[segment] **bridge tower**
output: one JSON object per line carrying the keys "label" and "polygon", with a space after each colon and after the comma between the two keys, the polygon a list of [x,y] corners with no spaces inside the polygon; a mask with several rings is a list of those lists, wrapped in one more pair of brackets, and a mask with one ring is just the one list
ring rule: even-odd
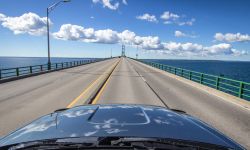
{"label": "bridge tower", "polygon": [[136,57],[137,60],[138,58],[138,47],[137,45]]}
{"label": "bridge tower", "polygon": [[125,45],[122,45],[122,52],[121,56],[123,57],[127,57],[125,55]]}

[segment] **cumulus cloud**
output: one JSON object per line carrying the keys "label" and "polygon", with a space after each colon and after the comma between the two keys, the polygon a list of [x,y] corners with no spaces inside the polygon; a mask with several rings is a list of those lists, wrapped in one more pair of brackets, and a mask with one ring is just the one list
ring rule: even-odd
{"label": "cumulus cloud", "polygon": [[46,29],[46,25],[47,25],[46,21],[46,17],[41,17],[34,13],[28,12],[30,13],[26,13],[18,17],[6,17],[5,15],[1,14],[0,15],[0,21],[2,22],[1,25],[6,28],[7,28],[12,31],[13,31],[14,34],[22,34],[27,33],[31,35],[43,35],[47,32]]}
{"label": "cumulus cloud", "polygon": [[185,37],[196,38],[196,35],[183,33],[182,31],[177,30],[177,32],[176,30],[174,34],[175,36],[176,37]]}
{"label": "cumulus cloud", "polygon": [[193,18],[189,20],[183,21],[185,17],[181,17],[180,15],[174,13],[168,12],[170,11],[165,11],[161,16],[160,18],[165,22],[162,23],[167,24],[177,24],[181,26],[186,25],[192,26],[195,21],[195,18]]}
{"label": "cumulus cloud", "polygon": [[167,42],[169,43],[164,43],[164,51],[161,51],[162,53],[166,53],[172,55],[184,56],[189,55],[202,55],[201,53],[203,49],[203,46],[199,44],[193,43],[181,43],[171,42]]}
{"label": "cumulus cloud", "polygon": [[234,33],[228,33],[224,34],[220,33],[216,33],[214,36],[214,38],[218,41],[234,42],[249,42],[250,40],[250,35],[246,34],[245,35],[240,33],[232,34]]}
{"label": "cumulus cloud", "polygon": [[172,13],[168,12],[170,11],[166,11],[161,15],[161,19],[166,20],[166,21],[169,20],[178,20],[176,19],[180,18],[180,16],[176,14]]}
{"label": "cumulus cloud", "polygon": [[208,46],[204,46],[200,44],[192,43],[185,43],[167,42],[169,43],[164,43],[164,49],[162,50],[156,51],[156,53],[160,53],[164,54],[182,56],[205,56],[224,55],[234,55],[236,56],[249,54],[245,51],[240,51],[233,48],[232,47],[230,44],[225,43],[221,43],[216,45]]}
{"label": "cumulus cloud", "polygon": [[[93,43],[113,44],[117,44],[121,43],[132,46],[137,46],[146,51],[150,52],[154,52],[164,54],[182,56],[202,56],[225,55],[243,55],[248,54],[244,51],[240,51],[233,48],[230,44],[224,43],[219,44],[210,46],[204,46],[200,44],[187,42],[188,43],[166,42],[162,42],[158,36],[139,36],[135,33],[129,30],[125,30],[121,32],[110,30],[112,29],[96,30],[92,28],[85,28],[81,26],[68,24],[63,24],[58,32],[53,33],[53,36],[58,39],[79,41]],[[181,32],[176,34],[181,34],[187,35]]]}
{"label": "cumulus cloud", "polygon": [[208,54],[214,55],[223,54],[233,54],[232,47],[230,44],[224,43],[220,43],[222,44],[213,45],[209,47],[204,47],[205,52]]}
{"label": "cumulus cloud", "polygon": [[[93,28],[85,28],[81,26],[77,25],[67,24],[63,24],[58,32],[52,33],[52,36],[57,39],[64,40],[76,41],[92,43],[115,44],[121,44],[121,43],[132,46],[137,46],[145,51],[171,55],[184,56],[202,56],[225,55],[244,55],[248,54],[247,51],[242,51],[234,49],[231,44],[225,43],[216,44],[211,46],[204,46],[200,44],[192,43],[162,42],[158,36],[140,36],[133,32],[129,30],[125,30],[121,32],[115,31],[111,29],[96,30]],[[40,17],[36,14],[32,13],[26,13],[21,16],[17,17],[10,17],[0,14],[0,19],[2,26],[7,28],[11,30],[15,34],[20,34],[27,33],[31,35],[42,35],[46,33],[46,17]],[[189,35],[180,31],[176,31],[175,35],[179,37],[186,36]],[[248,38],[245,34],[243,39],[239,34],[236,39],[240,41]],[[229,41],[233,41],[231,37]],[[221,39],[224,40],[224,38]]]}
{"label": "cumulus cloud", "polygon": [[175,36],[178,37],[185,37],[186,35],[186,34],[182,32],[177,30],[176,32],[175,30]]}
{"label": "cumulus cloud", "polygon": [[5,15],[0,13],[0,21],[2,21],[7,17]]}
{"label": "cumulus cloud", "polygon": [[158,22],[157,18],[153,15],[151,15],[147,13],[144,14],[140,16],[135,17],[140,20],[144,20],[149,22],[153,22],[157,23]]}
{"label": "cumulus cloud", "polygon": [[[92,0],[94,4],[95,3],[98,3],[102,4],[104,8],[108,8],[112,10],[117,10],[119,7],[119,2],[112,3],[112,0]],[[125,2],[127,1],[123,1],[123,3]]]}
{"label": "cumulus cloud", "polygon": [[98,30],[96,31],[92,28],[85,28],[81,26],[68,24],[63,24],[65,25],[62,25],[59,31],[54,33],[53,32],[53,37],[57,39],[68,40],[78,41],[87,42],[98,43],[102,43],[111,44],[118,43],[118,34],[116,31],[112,31],[111,29],[102,30]]}

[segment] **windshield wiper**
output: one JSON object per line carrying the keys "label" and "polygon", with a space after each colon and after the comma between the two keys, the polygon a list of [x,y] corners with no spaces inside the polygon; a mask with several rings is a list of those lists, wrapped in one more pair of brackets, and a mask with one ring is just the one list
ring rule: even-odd
{"label": "windshield wiper", "polygon": [[221,150],[226,149],[230,149],[225,147],[210,144],[194,142],[189,142],[180,140],[149,138],[139,138],[117,137],[88,137],[91,139],[83,138],[76,138],[60,139],[46,140],[30,142],[17,144],[17,145],[6,148],[9,149],[13,150],[34,149],[148,149],[153,150],[162,149],[166,149],[173,150],[171,149],[180,150],[202,150],[215,149],[213,150],[219,149]]}
{"label": "windshield wiper", "polygon": [[[100,145],[96,145],[93,143],[58,143],[56,142],[54,143],[50,141],[50,142],[41,141],[39,142],[33,142],[25,144],[18,144],[18,145],[6,148],[6,149],[17,150],[24,150],[29,149],[36,150],[51,150],[51,149],[55,150],[59,150],[64,149],[64,150],[71,149],[135,149],[135,147],[131,146],[124,146]],[[137,148],[141,148],[139,149],[145,148],[143,147],[137,146]]]}
{"label": "windshield wiper", "polygon": [[[149,138],[118,138],[120,139],[115,139],[111,140],[110,144],[114,146],[116,145],[121,146],[122,146],[143,147],[147,149],[164,149],[187,150],[208,150],[212,149],[217,150],[217,149],[222,150],[228,150],[229,148],[222,146],[212,144],[197,142],[186,141],[182,140],[171,139],[167,139]],[[105,138],[101,140],[103,141],[108,140]]]}

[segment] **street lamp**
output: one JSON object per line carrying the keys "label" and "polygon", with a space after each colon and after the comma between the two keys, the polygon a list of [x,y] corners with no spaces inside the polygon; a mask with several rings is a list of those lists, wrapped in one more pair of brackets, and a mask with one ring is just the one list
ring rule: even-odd
{"label": "street lamp", "polygon": [[48,70],[52,69],[51,68],[50,52],[50,41],[49,26],[49,13],[57,6],[61,3],[64,2],[70,2],[70,0],[62,0],[53,4],[47,8],[47,38],[48,52]]}

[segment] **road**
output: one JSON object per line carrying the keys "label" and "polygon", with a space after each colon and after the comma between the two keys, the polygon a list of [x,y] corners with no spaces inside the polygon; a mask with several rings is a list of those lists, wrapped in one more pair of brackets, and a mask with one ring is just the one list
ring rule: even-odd
{"label": "road", "polygon": [[52,112],[57,109],[66,108],[71,101],[77,97],[85,89],[94,81],[101,75],[113,64],[119,60],[113,59],[104,61],[73,68],[31,77],[6,83],[0,84],[0,136],[2,136],[17,128],[22,126],[35,119],[41,116]]}
{"label": "road", "polygon": [[[218,97],[186,84],[170,77],[166,74],[146,66],[145,65],[130,59],[123,59],[117,67],[106,86],[97,103],[138,103],[158,105],[162,105],[160,99],[170,108],[184,110],[189,114],[197,117],[225,134],[250,149],[250,111],[239,106],[221,99]],[[154,92],[147,86],[148,83]],[[159,99],[156,94],[161,98]]]}
{"label": "road", "polygon": [[166,73],[133,60],[126,58],[117,58],[100,62],[41,75],[28,78],[6,83],[0,85],[0,136],[1,136],[17,128],[42,115],[50,113],[57,109],[68,107],[71,103],[76,101],[76,105],[85,103],[82,98],[86,91],[95,87],[93,83],[99,82],[100,77],[107,74],[107,70],[112,70],[110,75],[102,87],[95,98],[92,102],[93,104],[118,103],[147,104],[152,105],[165,106],[170,108],[184,110],[189,114],[197,117],[225,134],[249,149],[250,149],[250,111],[216,96],[182,82],[173,78]]}

